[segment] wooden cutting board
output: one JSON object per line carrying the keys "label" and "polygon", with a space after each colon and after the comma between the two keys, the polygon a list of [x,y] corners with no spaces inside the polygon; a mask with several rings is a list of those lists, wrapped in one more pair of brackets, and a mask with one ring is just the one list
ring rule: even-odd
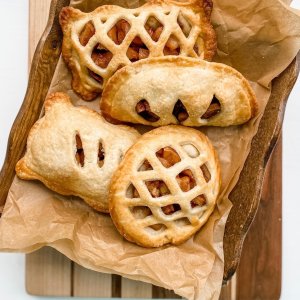
{"label": "wooden cutting board", "polygon": [[[266,174],[261,203],[257,216],[246,239],[239,269],[236,276],[223,288],[220,299],[227,300],[239,299],[243,300],[260,299],[279,299],[281,288],[281,162],[281,139],[270,160]],[[117,297],[124,298],[180,298],[172,292],[147,284],[126,279],[119,276],[97,273],[86,269],[74,263],[58,252],[50,248],[45,248],[31,254],[26,255],[26,291],[33,295],[48,296],[92,297],[103,298]],[[37,44],[46,25],[51,0],[29,0],[29,67]],[[263,239],[264,247],[260,246]]]}

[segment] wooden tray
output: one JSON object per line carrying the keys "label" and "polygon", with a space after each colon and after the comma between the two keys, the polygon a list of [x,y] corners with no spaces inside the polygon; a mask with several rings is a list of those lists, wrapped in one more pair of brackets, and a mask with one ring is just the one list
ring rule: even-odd
{"label": "wooden tray", "polygon": [[[226,227],[224,239],[225,263],[224,283],[234,274],[238,264],[244,239],[258,207],[261,191],[262,182],[266,164],[277,140],[281,128],[286,101],[298,75],[298,59],[295,59],[292,63],[273,83],[272,95],[267,107],[258,132],[252,143],[251,151],[247,160],[239,181],[233,192],[231,193],[230,198],[234,205],[229,217]],[[23,104],[11,130],[5,162],[0,174],[0,204],[4,205],[9,187],[14,176],[14,166],[17,161],[22,155],[25,148],[26,141],[23,137],[27,135],[32,125],[37,119],[39,115],[60,55],[62,35],[58,21],[58,14],[61,8],[69,4],[69,0],[53,0],[51,4],[49,20],[45,31],[38,45],[32,64],[27,92]]]}

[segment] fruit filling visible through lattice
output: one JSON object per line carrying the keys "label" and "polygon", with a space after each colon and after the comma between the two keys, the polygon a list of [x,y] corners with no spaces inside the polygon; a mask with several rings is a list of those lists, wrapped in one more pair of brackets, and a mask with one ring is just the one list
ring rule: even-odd
{"label": "fruit filling visible through lattice", "polygon": [[180,144],[165,147],[160,149],[142,161],[140,166],[132,176],[125,196],[124,203],[132,213],[138,226],[153,233],[161,233],[169,229],[173,231],[184,231],[187,226],[195,226],[199,225],[201,217],[210,205],[215,200],[214,191],[214,174],[212,162],[208,159],[206,151],[201,151],[191,144]]}
{"label": "fruit filling visible through lattice", "polygon": [[191,9],[167,6],[161,7],[153,6],[144,10],[140,8],[133,10],[118,9],[109,16],[109,13],[87,14],[85,18],[75,22],[71,33],[73,46],[78,53],[76,66],[80,75],[86,74],[90,74],[89,83],[97,86],[94,80],[98,82],[102,86],[108,78],[120,68],[132,62],[149,57],[154,57],[166,55],[180,55],[204,58],[204,42],[201,36],[200,18],[200,14],[195,14]]}

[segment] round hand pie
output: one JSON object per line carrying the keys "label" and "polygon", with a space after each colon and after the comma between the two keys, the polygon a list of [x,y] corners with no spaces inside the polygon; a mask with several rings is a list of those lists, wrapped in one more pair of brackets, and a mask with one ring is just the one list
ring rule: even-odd
{"label": "round hand pie", "polygon": [[119,232],[128,240],[146,247],[159,247],[165,244],[180,244],[190,238],[206,222],[213,210],[219,193],[220,185],[220,169],[218,160],[214,149],[206,136],[194,129],[174,125],[156,129],[142,136],[127,152],[118,169],[112,178],[109,196],[109,204],[111,216]]}
{"label": "round hand pie", "polygon": [[103,212],[108,212],[108,188],[112,176],[127,149],[139,138],[138,132],[128,126],[118,126],[110,124],[103,119],[100,114],[85,107],[74,107],[71,103],[70,98],[65,93],[56,93],[49,96],[45,102],[45,116],[36,122],[30,132],[27,142],[27,150],[25,156],[16,164],[16,173],[20,178],[28,180],[39,180],[52,190],[64,195],[74,195],[80,197],[96,210]]}

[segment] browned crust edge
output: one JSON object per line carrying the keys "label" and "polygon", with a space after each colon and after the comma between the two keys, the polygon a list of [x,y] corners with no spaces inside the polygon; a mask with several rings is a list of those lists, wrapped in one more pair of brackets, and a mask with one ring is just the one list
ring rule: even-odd
{"label": "browned crust edge", "polygon": [[77,9],[67,6],[69,7],[64,7],[61,11],[59,15],[59,21],[63,31],[62,56],[66,64],[70,70],[72,74],[72,80],[71,84],[74,91],[86,101],[91,101],[95,99],[95,98],[101,94],[101,90],[95,90],[95,88],[90,89],[86,86],[82,84],[79,74],[72,59],[73,53],[71,45],[71,22],[84,15],[84,13]]}

